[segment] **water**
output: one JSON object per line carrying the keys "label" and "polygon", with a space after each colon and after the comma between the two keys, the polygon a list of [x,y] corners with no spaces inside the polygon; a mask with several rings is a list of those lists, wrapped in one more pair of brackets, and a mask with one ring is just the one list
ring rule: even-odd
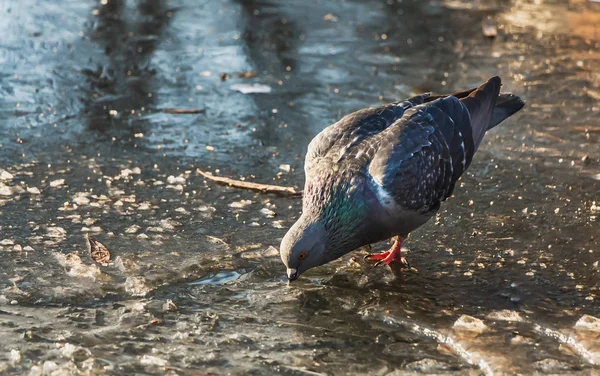
{"label": "water", "polygon": [[229,282],[234,281],[240,277],[240,274],[234,271],[225,271],[212,275],[211,275],[197,281],[191,282],[192,285],[204,285],[208,284],[213,285],[221,285]]}
{"label": "water", "polygon": [[[599,371],[599,302],[600,128],[599,4],[587,1],[323,1],[315,2],[150,0],[93,2],[26,0],[0,3],[0,169],[0,373],[7,374],[228,374],[588,374]],[[289,286],[276,247],[299,213],[301,200],[233,189],[205,181],[195,168],[245,180],[303,187],[302,163],[306,145],[320,129],[353,110],[425,91],[445,92],[471,87],[496,74],[503,76],[504,89],[522,95],[528,106],[488,135],[453,198],[443,205],[440,216],[410,236],[407,257],[414,269],[394,273],[364,264],[360,252],[307,273]],[[105,244],[112,256],[109,266],[96,266],[87,252],[85,234]],[[482,36],[481,22],[490,15],[499,34],[493,41]],[[164,113],[169,107],[203,110],[193,114]]]}

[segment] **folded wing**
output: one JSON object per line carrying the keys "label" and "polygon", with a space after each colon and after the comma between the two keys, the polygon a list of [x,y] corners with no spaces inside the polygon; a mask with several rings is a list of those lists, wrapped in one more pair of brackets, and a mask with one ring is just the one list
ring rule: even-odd
{"label": "folded wing", "polygon": [[487,129],[491,128],[492,117],[499,94],[500,78],[494,77],[477,89],[460,93],[456,96],[439,97],[435,100],[407,109],[400,119],[368,142],[380,145],[371,160],[368,171],[376,185],[376,190],[394,199],[394,203],[404,208],[422,213],[437,211],[441,202],[451,195],[456,182],[471,163],[473,156]]}
{"label": "folded wing", "polygon": [[326,157],[331,158],[332,162],[338,163],[348,151],[358,145],[366,139],[383,131],[403,116],[404,112],[409,108],[422,103],[430,94],[423,94],[403,101],[374,108],[369,108],[357,111],[344,117],[339,121],[326,128],[322,131],[309,143],[307,153],[305,159],[305,171],[308,180],[312,174],[313,169],[322,160]]}

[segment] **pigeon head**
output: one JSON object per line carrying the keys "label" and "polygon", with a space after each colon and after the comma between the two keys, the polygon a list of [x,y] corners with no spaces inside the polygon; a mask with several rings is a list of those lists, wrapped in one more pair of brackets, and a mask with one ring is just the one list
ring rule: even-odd
{"label": "pigeon head", "polygon": [[289,230],[282,240],[280,248],[280,253],[282,261],[286,265],[288,278],[291,281],[295,280],[300,274],[307,270],[325,263],[329,261],[326,254],[327,244],[327,232],[322,224],[318,221],[311,221],[303,214],[294,225]]}
{"label": "pigeon head", "polygon": [[350,252],[365,244],[362,235],[366,220],[366,206],[363,200],[357,197],[355,187],[345,184],[327,184],[315,187],[307,184],[303,204],[303,214],[289,230],[281,242],[280,253],[283,262],[287,268],[288,279],[292,281],[309,269],[325,264]]}

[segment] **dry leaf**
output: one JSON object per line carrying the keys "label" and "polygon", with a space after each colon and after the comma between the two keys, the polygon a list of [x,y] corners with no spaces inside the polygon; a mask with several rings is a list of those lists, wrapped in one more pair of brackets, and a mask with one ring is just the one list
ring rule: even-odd
{"label": "dry leaf", "polygon": [[332,14],[333,13],[329,13],[323,16],[323,20],[326,21],[336,22],[338,21],[338,17]]}
{"label": "dry leaf", "polygon": [[95,240],[88,236],[88,247],[90,254],[91,258],[96,262],[105,266],[107,265],[110,259],[110,251],[101,243]]}
{"label": "dry leaf", "polygon": [[256,76],[257,74],[256,72],[250,71],[246,71],[244,72],[238,72],[237,75],[240,78],[252,78]]}

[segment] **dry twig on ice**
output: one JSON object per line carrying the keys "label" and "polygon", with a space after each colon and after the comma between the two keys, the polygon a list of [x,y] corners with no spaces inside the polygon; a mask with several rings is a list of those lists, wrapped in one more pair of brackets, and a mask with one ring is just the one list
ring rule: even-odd
{"label": "dry twig on ice", "polygon": [[163,111],[161,112],[172,114],[196,114],[205,113],[207,109],[200,109],[188,108],[190,109],[182,108],[166,108],[161,110]]}
{"label": "dry twig on ice", "polygon": [[297,191],[292,187],[281,186],[257,183],[238,180],[222,177],[215,176],[209,173],[205,172],[198,168],[197,167],[196,172],[204,177],[209,180],[219,183],[228,185],[233,187],[246,189],[255,190],[267,193],[272,193],[295,196],[303,195],[301,191]]}

